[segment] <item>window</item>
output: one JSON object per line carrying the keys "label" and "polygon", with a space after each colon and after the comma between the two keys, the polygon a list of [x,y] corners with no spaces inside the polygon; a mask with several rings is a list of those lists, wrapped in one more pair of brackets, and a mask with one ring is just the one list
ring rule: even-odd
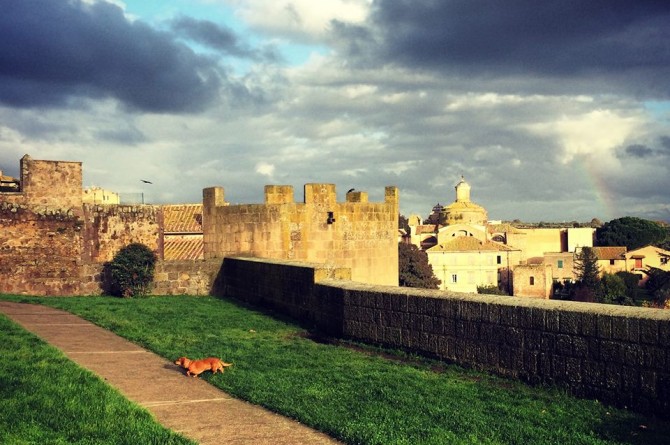
{"label": "window", "polygon": [[457,274],[452,274],[451,278],[451,282],[453,283],[457,283]]}
{"label": "window", "polygon": [[663,265],[667,265],[668,263],[668,257],[661,257],[660,260],[660,264]]}
{"label": "window", "polygon": [[563,264],[564,264],[563,260],[558,260],[557,266],[560,270],[561,269],[563,268]]}
{"label": "window", "polygon": [[635,268],[642,268],[642,259],[640,258],[636,258],[635,261]]}
{"label": "window", "polygon": [[502,264],[502,259],[501,255],[497,255],[496,262],[497,260],[497,264]]}
{"label": "window", "polygon": [[614,265],[615,264],[615,260],[614,259],[610,259],[609,262],[610,265]]}
{"label": "window", "polygon": [[531,276],[529,280],[529,284],[532,286],[534,286],[535,282],[534,276]]}

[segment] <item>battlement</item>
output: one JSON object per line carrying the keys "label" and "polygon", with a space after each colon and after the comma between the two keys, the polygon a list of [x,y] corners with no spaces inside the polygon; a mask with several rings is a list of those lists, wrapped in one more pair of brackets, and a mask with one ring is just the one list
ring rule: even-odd
{"label": "battlement", "polygon": [[362,191],[349,191],[344,202],[337,202],[336,185],[312,183],[304,186],[303,202],[295,202],[293,186],[287,185],[266,185],[264,191],[265,202],[261,204],[228,205],[225,201],[225,193],[223,187],[211,187],[203,190],[204,217],[203,222],[205,258],[221,258],[233,255],[244,255],[262,258],[297,260],[329,264],[335,267],[351,267],[353,280],[376,284],[398,285],[397,222],[399,207],[399,195],[397,187],[386,187],[384,202],[369,202],[367,193]]}

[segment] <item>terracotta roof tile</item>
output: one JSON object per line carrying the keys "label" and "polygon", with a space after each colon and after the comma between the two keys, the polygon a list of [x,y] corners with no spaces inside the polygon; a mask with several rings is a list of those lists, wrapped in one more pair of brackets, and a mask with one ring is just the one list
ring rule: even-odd
{"label": "terracotta roof tile", "polygon": [[435,233],[436,227],[435,225],[420,225],[416,227],[416,234]]}
{"label": "terracotta roof tile", "polygon": [[503,244],[491,241],[483,242],[473,237],[460,236],[462,237],[456,237],[452,240],[439,244],[427,250],[432,251],[448,251],[452,252],[485,251],[510,251],[515,250]]}
{"label": "terracotta roof tile", "polygon": [[164,218],[164,231],[166,234],[175,233],[202,233],[202,217],[203,211],[202,204],[183,204],[181,205],[167,205],[163,206]]}
{"label": "terracotta roof tile", "polygon": [[192,236],[166,236],[164,242],[164,260],[195,260],[204,258],[204,244],[202,236],[194,235]]}
{"label": "terracotta roof tile", "polygon": [[625,258],[625,254],[628,249],[624,246],[614,246],[612,247],[593,247],[593,250],[599,260],[621,260]]}
{"label": "terracotta roof tile", "polygon": [[503,232],[512,233],[523,233],[523,232],[512,225],[508,223],[503,223],[501,224],[489,224],[487,227],[488,232],[491,233]]}

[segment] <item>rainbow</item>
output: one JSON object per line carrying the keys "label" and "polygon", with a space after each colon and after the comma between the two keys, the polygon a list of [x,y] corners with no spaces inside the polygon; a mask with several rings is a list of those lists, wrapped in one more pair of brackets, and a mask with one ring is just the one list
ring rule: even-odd
{"label": "rainbow", "polygon": [[616,209],[615,201],[603,177],[597,169],[596,164],[587,158],[580,158],[579,163],[585,171],[585,175],[593,190],[596,198],[599,204],[598,208],[594,209],[594,217],[597,214],[602,212],[601,219],[604,221],[608,221],[616,217],[617,212]]}

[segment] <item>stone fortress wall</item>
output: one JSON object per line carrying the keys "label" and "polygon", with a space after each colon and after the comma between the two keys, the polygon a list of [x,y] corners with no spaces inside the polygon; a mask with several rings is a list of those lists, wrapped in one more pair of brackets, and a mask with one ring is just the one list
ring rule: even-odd
{"label": "stone fortress wall", "polygon": [[82,202],[82,163],[75,162],[34,160],[27,155],[21,158],[19,188],[0,192],[0,293],[47,295],[100,294],[103,263],[112,259],[121,248],[133,242],[145,244],[156,253],[160,261],[157,267],[155,293],[168,294],[208,294],[217,274],[222,258],[229,255],[239,255],[312,261],[351,269],[353,278],[364,282],[398,285],[397,218],[399,209],[397,187],[386,187],[385,202],[369,204],[366,192],[348,192],[346,202],[336,202],[335,186],[331,184],[307,184],[303,203],[293,202],[293,189],[289,186],[265,186],[265,204],[226,205],[221,187],[203,190],[203,222],[205,261],[164,261],[164,234],[166,206],[142,205],[92,204]]}
{"label": "stone fortress wall", "polygon": [[100,294],[100,278],[101,264],[113,258],[116,252],[131,242],[142,242],[160,254],[160,228],[161,212],[158,206],[128,206],[83,204],[82,199],[82,166],[80,162],[34,160],[27,155],[21,159],[20,169],[21,175],[19,192],[0,192],[0,292],[23,294],[47,295]]}
{"label": "stone fortress wall", "polygon": [[223,187],[206,188],[203,193],[203,227],[205,247],[205,258],[220,258],[242,254],[257,257],[324,263],[334,267],[345,267],[351,269],[352,280],[376,284],[398,285],[397,223],[399,208],[398,188],[388,186],[385,191],[385,201],[380,203],[368,202],[368,195],[364,192],[347,192],[346,202],[337,202],[335,184],[306,184],[304,188],[304,202],[294,202],[293,186],[265,186],[265,204],[225,205]]}

